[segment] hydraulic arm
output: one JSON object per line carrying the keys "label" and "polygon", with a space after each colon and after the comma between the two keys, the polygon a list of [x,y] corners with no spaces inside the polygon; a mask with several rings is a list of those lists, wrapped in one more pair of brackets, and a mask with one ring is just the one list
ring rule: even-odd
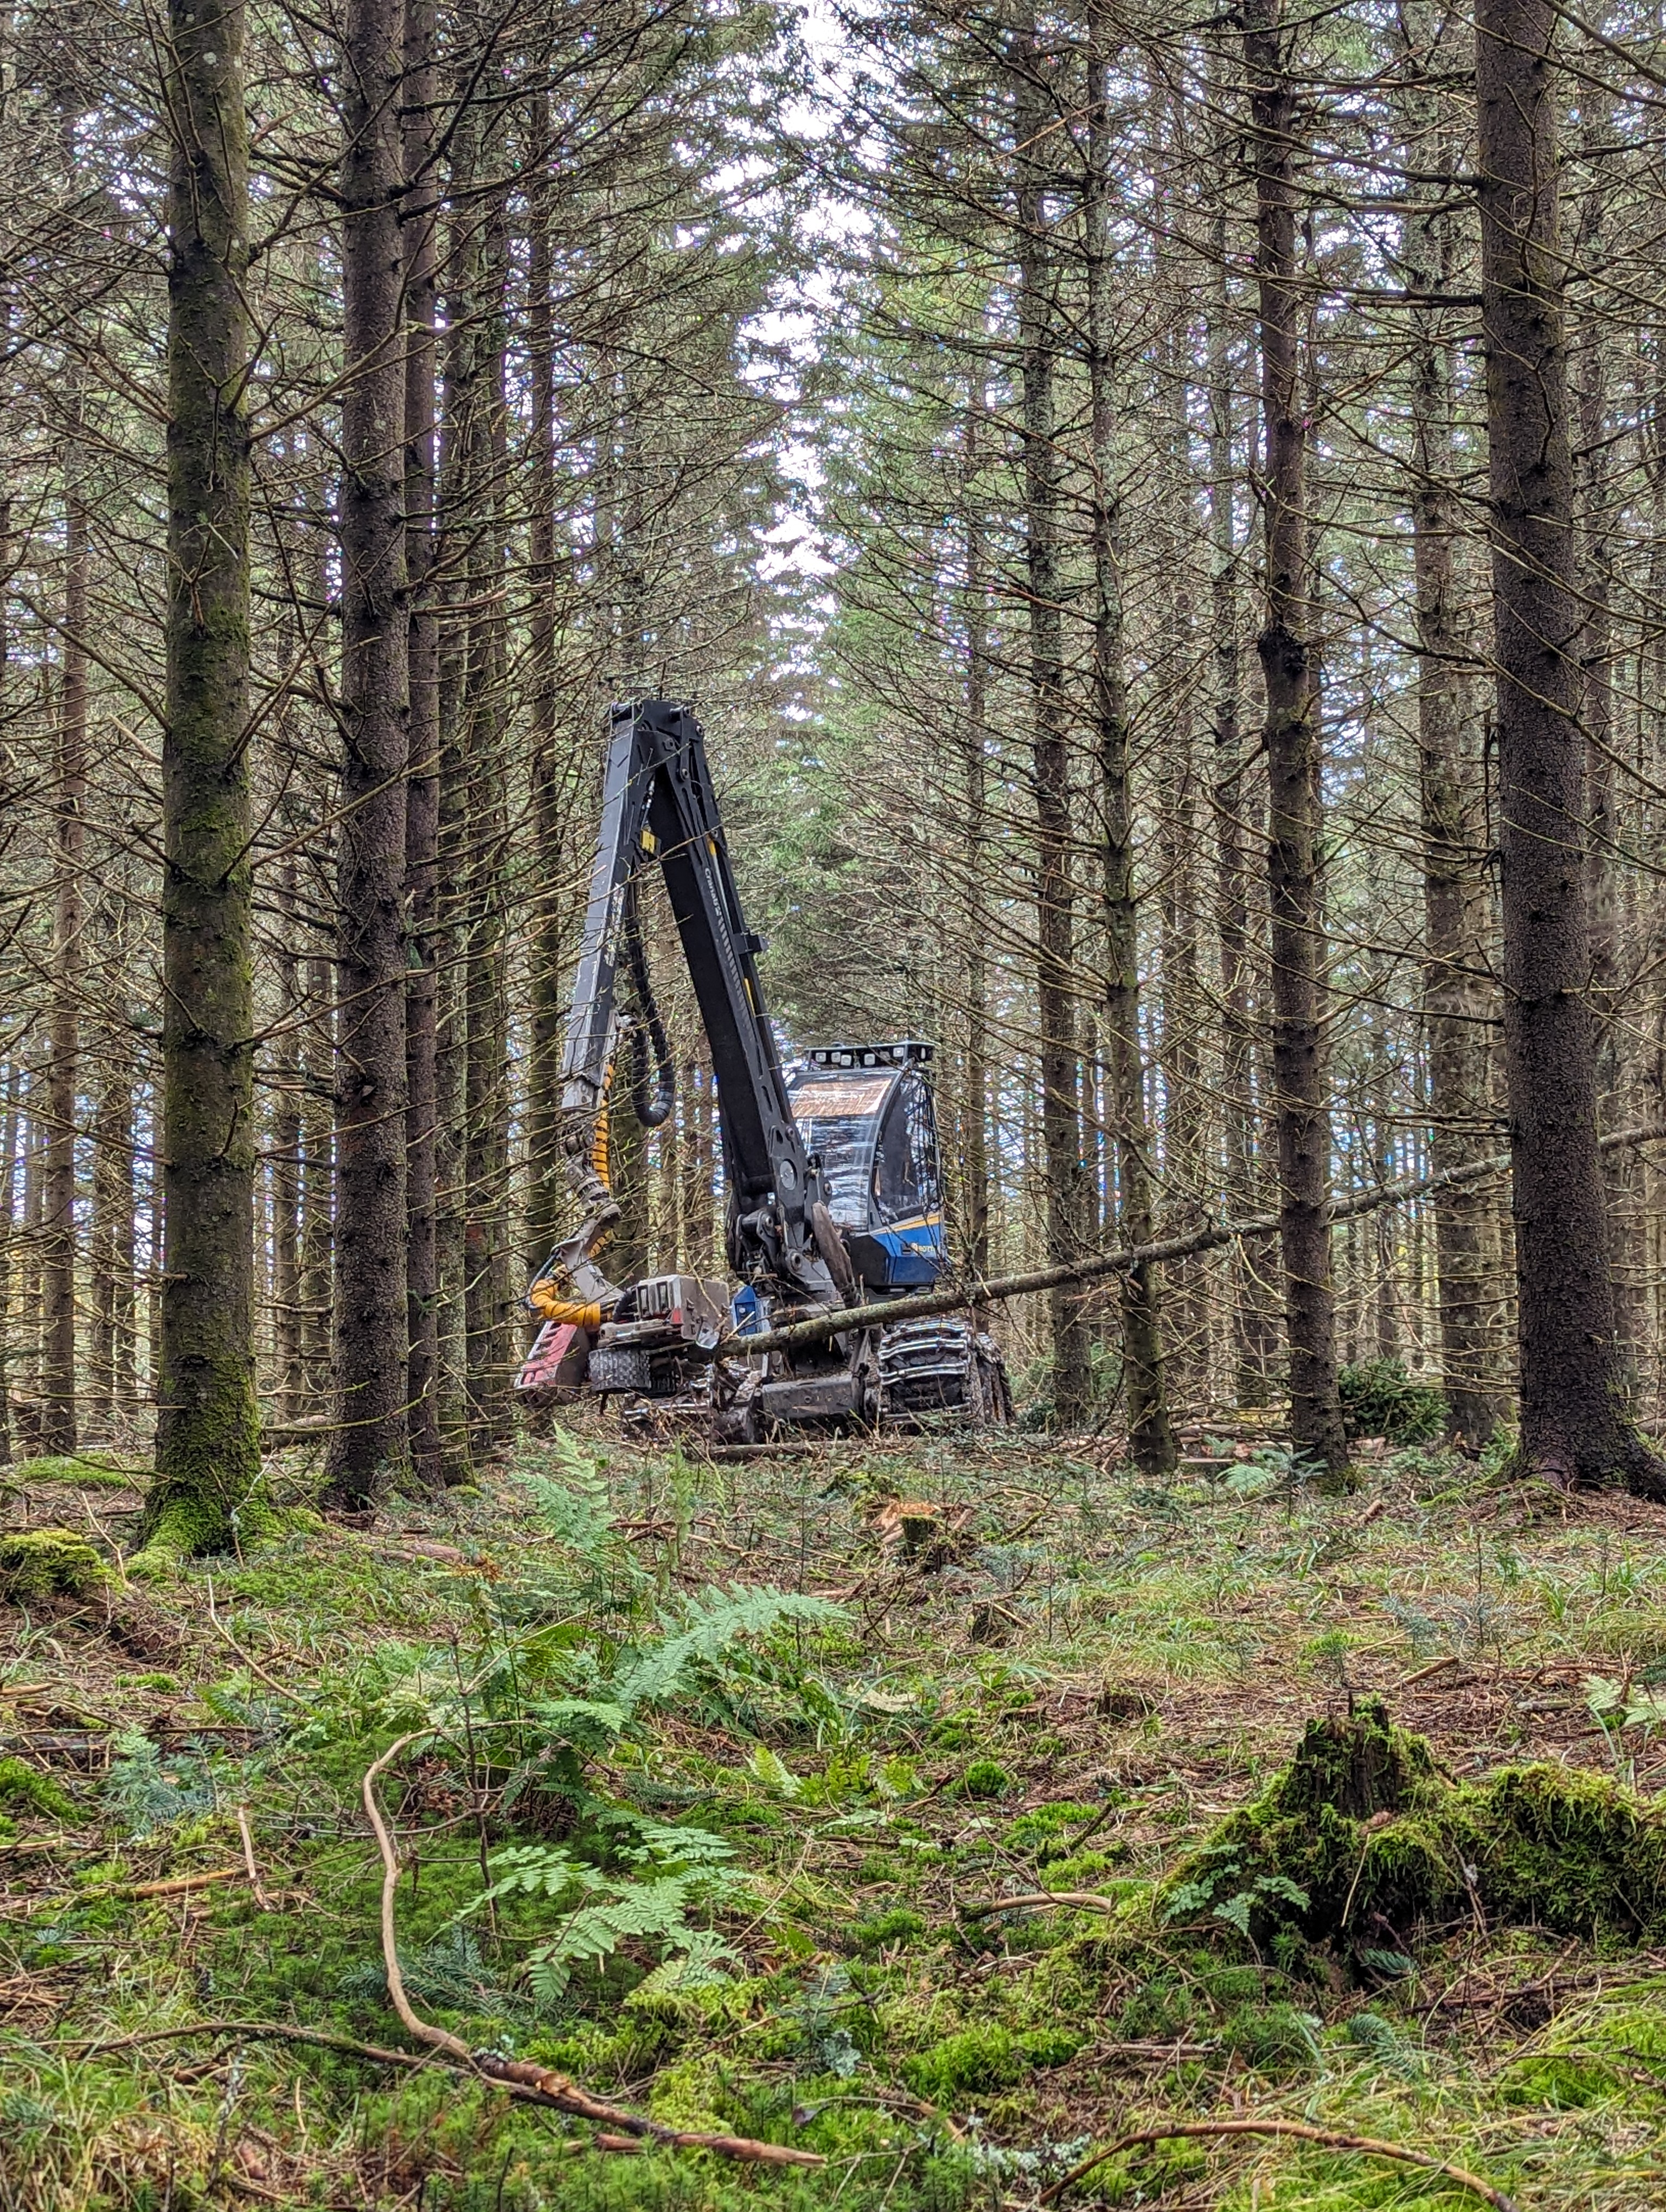
{"label": "hydraulic arm", "polygon": [[[737,1273],[787,1309],[838,1306],[854,1281],[818,1170],[811,1162],[794,1119],[755,962],[762,944],[745,926],[698,721],[684,706],[650,700],[613,708],[601,822],[563,1059],[562,1102],[569,1186],[584,1214],[580,1228],[559,1246],[532,1289],[532,1302],[549,1316],[587,1322],[616,1311],[623,1291],[609,1279],[597,1257],[619,1212],[608,1184],[607,1130],[622,1021],[617,988],[622,957],[637,1002],[632,1034],[634,1106],[647,1124],[663,1120],[671,1109],[671,1060],[649,986],[635,912],[637,879],[651,866],[661,872],[708,1042],[720,1102],[729,1204],[728,1256]],[[569,1311],[556,1294],[562,1277],[578,1297]],[[645,1042],[653,1045],[656,1085],[648,1090]]]}

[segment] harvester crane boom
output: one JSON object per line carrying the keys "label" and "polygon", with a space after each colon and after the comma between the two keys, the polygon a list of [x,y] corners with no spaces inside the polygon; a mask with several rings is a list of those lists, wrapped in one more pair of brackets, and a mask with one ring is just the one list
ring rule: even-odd
{"label": "harvester crane boom", "polygon": [[[634,911],[636,879],[651,863],[660,869],[709,1045],[721,1110],[729,1202],[730,1261],[745,1279],[766,1284],[788,1303],[828,1308],[842,1303],[834,1270],[849,1279],[822,1188],[795,1122],[755,961],[763,945],[745,923],[699,723],[684,706],[647,700],[612,708],[602,814],[561,1076],[569,1183],[586,1218],[551,1257],[550,1269],[564,1273],[582,1298],[606,1306],[619,1297],[595,1257],[619,1211],[607,1185],[605,1121],[620,1021],[617,986],[622,951],[635,968],[639,999],[646,993]],[[669,1109],[668,1068],[659,1037],[660,1097]]]}

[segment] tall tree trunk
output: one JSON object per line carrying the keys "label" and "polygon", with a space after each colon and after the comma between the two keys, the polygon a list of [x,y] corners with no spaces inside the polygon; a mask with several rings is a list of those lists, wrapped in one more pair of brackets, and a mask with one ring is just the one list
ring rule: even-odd
{"label": "tall tree trunk", "polygon": [[304,1398],[301,1267],[302,1154],[300,958],[296,946],[298,871],[293,851],[283,860],[277,890],[283,931],[277,961],[279,996],[278,1030],[274,1039],[271,1170],[276,1411],[281,1423],[300,1419]]}
{"label": "tall tree trunk", "polygon": [[487,203],[477,348],[472,556],[468,569],[471,607],[462,712],[469,776],[465,1121],[467,1206],[466,1371],[472,1425],[477,1444],[494,1443],[505,1435],[509,1413],[508,1268],[508,1097],[504,873],[508,829],[505,782],[507,690],[502,604],[504,479],[507,463],[505,294],[508,247],[504,194],[498,190]]}
{"label": "tall tree trunk", "polygon": [[[1058,337],[1047,204],[1053,113],[1047,100],[1031,9],[1012,44],[1018,177],[1017,214],[1030,667],[1034,720],[1033,763],[1037,812],[1037,999],[1049,1259],[1062,1263],[1079,1255],[1082,1170],[1073,981],[1073,871],[1068,744],[1070,714],[1063,662],[1061,518],[1062,458],[1055,428]],[[1066,1431],[1083,1425],[1091,1407],[1089,1333],[1079,1292],[1064,1287],[1051,1293],[1054,1421]]]}
{"label": "tall tree trunk", "polygon": [[1583,810],[1579,611],[1572,586],[1572,495],[1560,231],[1555,14],[1550,0],[1481,0],[1476,20],[1482,272],[1497,677],[1497,732],[1505,999],[1504,1029],[1513,1168],[1512,1209],[1517,1244],[1522,1467],[1569,1488],[1623,1484],[1639,1494],[1666,1498],[1666,1468],[1643,1443],[1623,1410],[1599,1157]]}
{"label": "tall tree trunk", "polygon": [[532,916],[527,1129],[530,1172],[527,1211],[527,1260],[532,1267],[543,1262],[560,1235],[567,1199],[560,1075],[565,1013],[564,974],[568,921],[573,905],[565,878],[566,809],[570,767],[557,736],[555,577],[556,451],[550,106],[546,94],[534,99],[532,125],[536,177],[530,195],[528,342],[532,505],[530,556],[532,735],[531,775],[536,876]]}
{"label": "tall tree trunk", "polygon": [[115,1436],[131,1408],[133,1373],[133,1289],[134,1229],[132,1085],[123,1065],[129,1041],[112,1035],[106,1043],[107,1059],[94,1120],[92,1253],[94,1345],[91,1368],[100,1427],[106,1437]]}
{"label": "tall tree trunk", "polygon": [[[1112,151],[1110,125],[1110,29],[1103,12],[1096,8],[1092,21],[1086,230],[1093,575],[1092,712],[1104,821],[1104,918],[1107,958],[1106,1007],[1107,1117],[1116,1147],[1119,1231],[1124,1243],[1136,1247],[1152,1241],[1154,1221],[1150,1139],[1145,1109],[1131,766],[1124,684],[1116,407],[1113,376]],[[1177,1449],[1167,1398],[1158,1272],[1143,1262],[1124,1273],[1120,1285],[1124,1394],[1132,1456],[1143,1473],[1161,1477],[1175,1470]]]}
{"label": "tall tree trunk", "polygon": [[299,1252],[304,1395],[310,1406],[320,1407],[331,1394],[333,1373],[331,1315],[335,1205],[333,1112],[331,1104],[334,1064],[333,969],[329,958],[316,953],[306,963],[308,1018],[303,1030],[301,1108],[301,1210]]}
{"label": "tall tree trunk", "polygon": [[330,1452],[330,1492],[339,1504],[362,1510],[408,1468],[406,1254],[405,829],[410,672],[404,519],[404,331],[399,206],[402,167],[398,121],[403,68],[401,0],[348,0],[345,17],[341,190],[345,372],[341,425],[342,679],[343,764],[337,930],[336,1347],[340,1424]]}
{"label": "tall tree trunk", "polygon": [[[1406,217],[1402,245],[1407,289],[1432,302],[1412,308],[1412,509],[1417,657],[1417,709],[1426,951],[1424,1008],[1428,1039],[1432,1170],[1444,1173],[1494,1148],[1490,1129],[1485,940],[1486,894],[1474,814],[1478,740],[1464,604],[1455,563],[1462,520],[1456,489],[1462,463],[1453,376],[1453,313],[1435,302],[1462,272],[1462,242],[1455,210],[1442,205]],[[1489,1328],[1488,1191],[1481,1186],[1440,1191],[1433,1200],[1436,1272],[1442,1364],[1450,1435],[1476,1445],[1487,1440],[1505,1407],[1494,1376]],[[1401,18],[1411,81],[1405,94],[1408,166],[1438,169],[1461,158],[1455,132],[1441,130],[1428,81],[1441,65],[1438,12],[1426,0],[1412,0]]]}
{"label": "tall tree trunk", "polygon": [[[1577,471],[1578,589],[1584,609],[1583,660],[1592,1001],[1596,1033],[1599,1127],[1610,1129],[1626,1126],[1629,1073],[1622,967],[1624,889],[1620,860],[1615,747],[1613,615],[1615,555],[1610,501],[1609,313],[1595,301],[1577,345],[1577,378],[1581,453]],[[1620,1373],[1628,1393],[1634,1390],[1645,1328],[1639,1293],[1644,1271],[1639,1202],[1639,1163],[1632,1148],[1615,1148],[1602,1156]],[[1612,103],[1601,86],[1587,81],[1580,87],[1581,138],[1594,157],[1574,258],[1579,269],[1597,276],[1607,262],[1606,211],[1610,196],[1600,165],[1614,133]]]}
{"label": "tall tree trunk", "polygon": [[435,0],[405,0],[403,160],[410,190],[405,207],[405,289],[404,465],[409,625],[409,776],[406,789],[405,860],[410,952],[406,994],[408,1419],[412,1474],[422,1487],[437,1490],[443,1481],[439,1415],[439,1290],[436,1236],[436,1184],[440,760],[439,633],[431,585],[435,554],[439,199],[435,112],[438,96]]}
{"label": "tall tree trunk", "polygon": [[250,461],[246,415],[251,343],[246,308],[247,145],[242,64],[244,13],[239,0],[207,10],[170,0],[171,167],[169,203],[167,719],[163,745],[163,1259],[155,1474],[140,1521],[141,1543],[161,1555],[228,1548],[236,1528],[252,1522],[260,1468],[253,1339],[254,1070],[247,726]]}
{"label": "tall tree trunk", "polygon": [[12,1361],[15,1291],[13,1261],[18,1197],[16,1168],[22,1131],[21,1070],[14,1060],[6,1066],[3,1097],[3,1120],[0,1123],[0,1465],[10,1465],[14,1456],[12,1409]]}
{"label": "tall tree trunk", "polygon": [[1318,730],[1313,677],[1305,478],[1306,428],[1298,377],[1300,296],[1296,275],[1294,153],[1298,123],[1279,0],[1247,0],[1243,46],[1250,85],[1265,436],[1266,621],[1256,643],[1267,692],[1266,749],[1270,803],[1268,886],[1272,930],[1274,1085],[1279,1146],[1280,1245],[1285,1283],[1292,1443],[1335,1486],[1344,1480],[1348,1459],[1338,1397],[1329,1240],[1329,1130],[1322,1029],[1325,965],[1319,878]]}
{"label": "tall tree trunk", "polygon": [[48,1132],[44,1170],[40,1252],[42,1316],[40,1374],[41,1446],[46,1453],[74,1453],[77,1442],[76,1289],[76,1118],[78,1076],[88,690],[86,645],[90,558],[79,440],[70,449],[65,499],[66,562],[54,813],[54,890],[52,1002],[49,1025]]}
{"label": "tall tree trunk", "polygon": [[988,1133],[988,1051],[987,872],[989,862],[986,763],[989,740],[988,692],[989,660],[988,560],[981,501],[979,433],[986,402],[980,377],[970,397],[964,431],[964,481],[965,525],[965,726],[962,744],[967,889],[966,941],[966,1046],[964,1072],[960,1176],[964,1265],[974,1282],[988,1272],[989,1255],[989,1206]]}
{"label": "tall tree trunk", "polygon": [[468,1406],[465,1082],[467,1052],[464,927],[468,905],[470,774],[464,716],[464,687],[468,630],[465,577],[474,532],[478,464],[481,228],[476,181],[479,118],[474,103],[464,101],[452,136],[449,185],[451,213],[444,270],[447,334],[439,499],[438,559],[441,569],[439,701],[441,747],[435,1086],[436,1162],[435,1272],[438,1287],[440,1423],[446,1480],[465,1480],[471,1466]]}
{"label": "tall tree trunk", "polygon": [[[1163,1163],[1165,1219],[1172,1234],[1199,1226],[1205,1181],[1205,1126],[1201,1039],[1202,1019],[1196,862],[1200,844],[1192,672],[1195,626],[1191,566],[1195,515],[1188,396],[1191,369],[1189,331],[1183,322],[1168,333],[1162,367],[1164,432],[1160,459],[1165,486],[1161,541],[1164,602],[1161,619],[1170,669],[1160,769],[1159,836],[1160,1061],[1164,1091]],[[1195,1257],[1179,1261],[1168,1272],[1166,1291],[1169,1386],[1191,1404],[1206,1396],[1208,1388],[1208,1311],[1204,1262]]]}
{"label": "tall tree trunk", "polygon": [[[1248,805],[1240,702],[1239,556],[1235,520],[1234,401],[1227,283],[1227,228],[1224,204],[1214,218],[1212,250],[1215,289],[1208,325],[1210,530],[1212,547],[1211,610],[1215,667],[1212,715],[1213,805],[1216,836],[1215,918],[1221,997],[1223,1192],[1226,1218],[1250,1218],[1256,1209],[1252,949],[1249,920]],[[1234,1249],[1228,1275],[1233,1391],[1239,1407],[1262,1406],[1268,1394],[1272,1348],[1260,1267],[1247,1243]]]}

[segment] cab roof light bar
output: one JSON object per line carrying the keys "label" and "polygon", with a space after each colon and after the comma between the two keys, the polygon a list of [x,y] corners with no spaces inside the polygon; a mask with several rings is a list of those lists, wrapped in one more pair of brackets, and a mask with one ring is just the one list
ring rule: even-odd
{"label": "cab roof light bar", "polygon": [[808,1048],[805,1057],[812,1066],[828,1069],[891,1068],[931,1063],[935,1052],[933,1044],[915,1038],[889,1042],[861,1045],[836,1045]]}

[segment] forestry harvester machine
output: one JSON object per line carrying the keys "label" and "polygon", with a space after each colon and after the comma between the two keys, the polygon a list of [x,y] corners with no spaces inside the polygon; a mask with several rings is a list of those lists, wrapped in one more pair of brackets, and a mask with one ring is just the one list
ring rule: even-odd
{"label": "forestry harvester machine", "polygon": [[[721,1442],[756,1442],[779,1427],[913,1426],[933,1414],[972,1425],[1011,1418],[1007,1378],[994,1341],[955,1315],[857,1325],[812,1346],[749,1354],[748,1338],[932,1286],[947,1272],[927,1045],[911,1041],[818,1049],[784,1072],[755,963],[763,943],[744,923],[699,723],[679,704],[644,701],[613,708],[600,828],[562,1066],[563,1141],[569,1188],[581,1221],[533,1278],[526,1304],[544,1322],[517,1380],[523,1402],[550,1405],[587,1395],[623,1400],[627,1419],[655,1426],[684,1419]],[[608,1131],[613,1068],[623,1046],[632,1109],[645,1127],[663,1123],[673,1105],[672,1056],[652,991],[637,909],[637,878],[652,865],[660,870],[708,1042],[720,1115],[727,1196],[726,1254],[739,1287],[678,1273],[621,1285],[610,1280],[599,1257],[621,1211],[610,1187]],[[620,1013],[617,988],[623,963],[635,1003],[628,1024]]]}

